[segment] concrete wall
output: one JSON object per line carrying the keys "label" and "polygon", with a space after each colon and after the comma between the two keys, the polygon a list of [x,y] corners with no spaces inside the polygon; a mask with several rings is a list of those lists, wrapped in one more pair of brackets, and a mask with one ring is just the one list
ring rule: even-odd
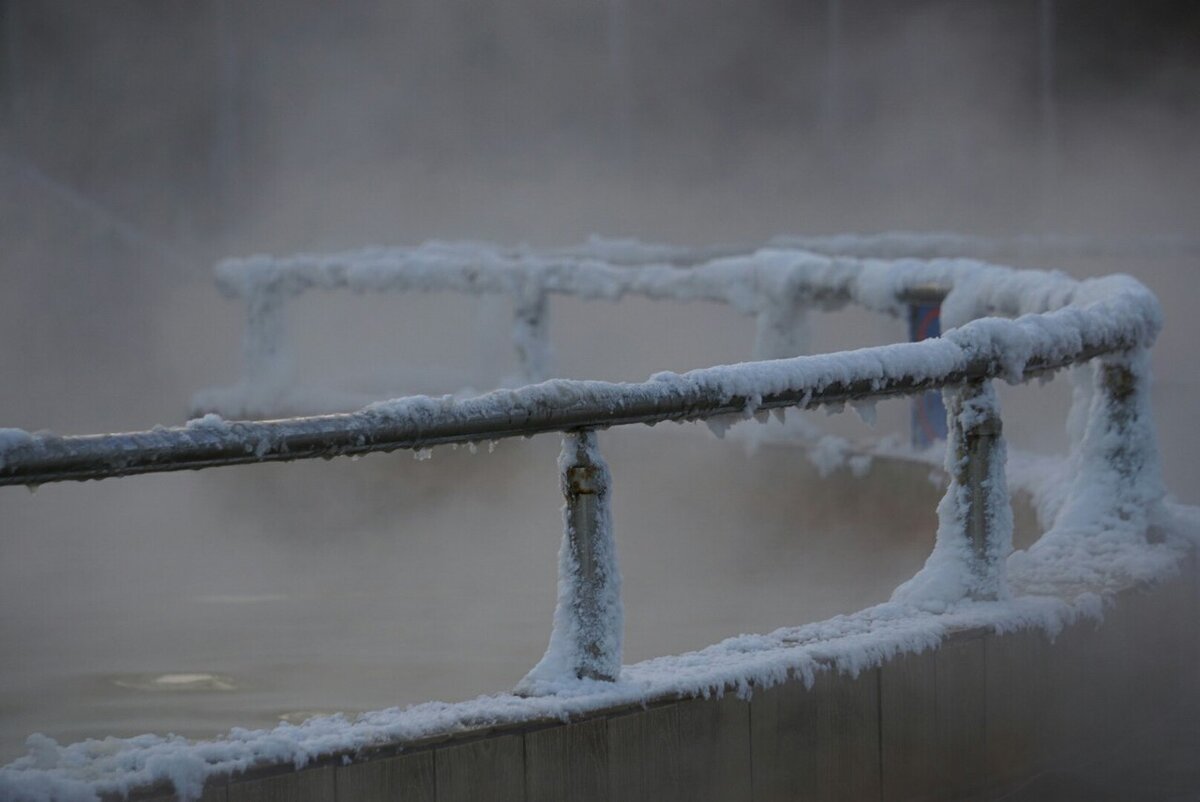
{"label": "concrete wall", "polygon": [[[1069,628],[1052,643],[1038,631],[997,635],[976,630],[958,633],[933,652],[902,656],[856,677],[823,672],[810,690],[797,680],[754,693],[752,698],[664,700],[642,708],[608,710],[571,723],[549,722],[461,735],[434,742],[390,746],[343,761],[340,756],[297,772],[288,767],[265,768],[209,784],[204,802],[346,801],[579,800],[878,800],[927,799],[1152,798],[1152,794],[1106,796],[1105,770],[1127,778],[1118,761],[1144,751],[1148,760],[1168,746],[1179,747],[1180,732],[1200,743],[1200,726],[1171,727],[1191,710],[1197,682],[1197,591],[1194,569],[1183,576],[1155,589],[1126,591],[1100,626],[1088,621]],[[161,790],[140,795],[141,799],[166,800]]]}

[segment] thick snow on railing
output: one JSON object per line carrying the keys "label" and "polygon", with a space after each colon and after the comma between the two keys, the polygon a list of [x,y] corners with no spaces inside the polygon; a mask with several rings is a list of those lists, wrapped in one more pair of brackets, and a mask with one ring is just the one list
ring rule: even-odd
{"label": "thick snow on railing", "polygon": [[[247,296],[274,300],[317,286],[497,289],[588,287],[601,298],[637,291],[672,297],[715,297],[779,320],[797,305],[857,302],[882,311],[896,311],[914,292],[942,296],[949,330],[939,340],[722,366],[625,384],[558,380],[466,399],[413,397],[375,404],[355,413],[275,421],[227,421],[212,414],[183,426],[127,434],[65,437],[0,430],[0,484],[19,484],[393,450],[564,431],[559,473],[566,502],[557,606],[547,654],[519,685],[519,693],[367,714],[353,721],[330,717],[197,743],[157,736],[60,746],[42,735],[30,738],[30,755],[0,769],[0,792],[12,799],[92,799],[168,777],[183,797],[197,797],[206,777],[269,761],[291,761],[298,767],[315,757],[466,728],[569,715],[667,696],[743,692],[824,670],[861,671],[899,652],[930,648],[955,628],[982,626],[1004,631],[1036,625],[1053,632],[1080,615],[1099,615],[1103,595],[1132,583],[1159,580],[1174,569],[1187,546],[1180,535],[1200,517],[1165,502],[1148,400],[1148,352],[1163,322],[1157,301],[1140,283],[1124,275],[1078,282],[1058,273],[1010,270],[967,260],[897,261],[834,259],[794,250],[766,250],[683,268],[661,265],[633,269],[553,258],[533,269],[489,256],[472,265],[420,249],[376,262],[336,257],[238,267]],[[950,426],[945,461],[951,484],[941,504],[934,549],[921,572],[896,590],[891,601],[850,616],[761,636],[741,636],[694,653],[621,666],[622,610],[607,467],[599,454],[597,430],[616,425],[699,419],[717,428],[776,409],[857,403],[943,387]],[[1009,472],[993,378],[1013,382],[1075,365],[1076,396],[1071,418],[1072,454],[1050,480]],[[1009,483],[1034,491],[1047,531],[1032,548],[1013,554]]]}
{"label": "thick snow on railing", "polygon": [[308,292],[342,290],[362,293],[450,292],[509,296],[513,305],[511,336],[520,366],[520,383],[535,383],[555,373],[549,337],[549,296],[558,294],[587,299],[616,301],[628,296],[685,302],[702,301],[726,304],[757,319],[754,359],[786,358],[808,352],[806,309],[836,309],[850,302],[896,316],[912,303],[939,303],[948,288],[987,274],[988,293],[959,293],[962,298],[973,296],[980,307],[959,310],[958,323],[988,312],[1012,316],[1056,308],[1069,301],[1076,285],[1063,276],[1039,271],[1006,272],[972,259],[892,260],[859,257],[874,253],[902,256],[923,253],[1004,252],[998,242],[956,235],[897,234],[778,239],[770,247],[753,251],[736,248],[693,250],[621,240],[593,240],[581,247],[555,250],[505,249],[485,244],[433,242],[414,248],[374,248],[335,254],[300,254],[288,257],[259,256],[222,261],[216,268],[218,288],[247,304],[243,377],[235,386],[202,391],[193,398],[193,410],[235,417],[273,416],[285,412],[339,411],[359,406],[347,392],[295,387],[293,360],[288,349],[286,310],[289,300]]}
{"label": "thick snow on railing", "polygon": [[1200,255],[1200,239],[1174,235],[1127,237],[1089,237],[1051,234],[987,237],[948,232],[925,232],[894,231],[874,234],[843,234],[824,236],[779,236],[769,242],[772,247],[798,248],[833,255],[885,258],[929,258],[969,256],[980,258],[1010,260],[1022,263],[1064,258],[1166,258]]}
{"label": "thick snow on railing", "polygon": [[1162,323],[1154,295],[1134,280],[1123,276],[1077,282],[1052,274],[1030,274],[966,263],[843,266],[830,273],[838,287],[870,288],[868,296],[885,309],[911,286],[950,286],[943,312],[951,320],[994,310],[1012,314],[1058,310],[1011,319],[989,318],[969,322],[937,339],[830,354],[712,367],[683,374],[661,373],[640,384],[558,380],[469,398],[418,396],[373,404],[358,412],[274,421],[226,421],[212,414],[178,427],[115,435],[61,437],[8,431],[0,443],[0,484],[30,484],[254,462],[349,455],[622,424],[751,416],[778,408],[864,401],[997,377],[1016,382],[1038,372],[1060,369],[1102,354],[1150,346]]}
{"label": "thick snow on railing", "polygon": [[[849,268],[842,279],[830,273],[830,260],[799,252],[763,253],[698,261],[702,254],[627,242],[619,247],[601,243],[578,249],[554,252],[508,251],[477,244],[431,243],[415,248],[382,248],[327,255],[300,255],[282,258],[264,256],[223,262],[217,266],[217,285],[226,295],[243,299],[247,307],[243,380],[233,387],[203,391],[193,401],[194,410],[237,416],[272,414],[283,408],[328,409],[344,402],[336,395],[300,391],[292,385],[293,364],[287,349],[285,313],[288,300],[314,290],[347,290],[359,293],[452,291],[469,295],[507,295],[513,302],[512,342],[518,354],[522,383],[534,383],[554,375],[548,331],[548,296],[553,294],[612,301],[634,295],[659,300],[718,302],[759,317],[759,334],[754,353],[757,358],[791,357],[803,352],[803,311],[809,304],[833,307],[849,302],[848,285],[859,271]],[[608,254],[614,250],[631,263],[612,262]],[[678,267],[671,259],[690,264]]]}

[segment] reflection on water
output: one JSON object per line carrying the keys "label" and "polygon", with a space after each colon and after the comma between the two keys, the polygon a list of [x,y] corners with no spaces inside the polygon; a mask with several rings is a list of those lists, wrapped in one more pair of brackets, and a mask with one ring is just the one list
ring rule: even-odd
{"label": "reflection on water", "polygon": [[113,677],[111,681],[116,686],[135,690],[154,691],[181,691],[186,692],[209,691],[235,691],[238,687],[232,678],[208,673],[170,673],[157,675],[128,675]]}
{"label": "reflection on water", "polygon": [[321,717],[333,715],[342,711],[325,710],[321,711],[317,710],[298,710],[279,714],[279,721],[288,724],[298,725],[314,717]]}
{"label": "reflection on water", "polygon": [[[334,710],[348,714],[435,699],[456,700],[509,689],[541,655],[549,635],[561,525],[554,435],[498,444],[494,454],[438,449],[429,461],[416,462],[408,455],[286,466],[274,465],[43,488],[37,495],[6,495],[7,555],[0,572],[0,624],[5,645],[0,683],[0,761],[22,754],[24,737],[38,731],[62,741],[154,731],[207,737],[235,726],[266,727]],[[865,480],[843,470],[822,481],[799,450],[765,446],[750,457],[738,443],[716,440],[698,426],[605,432],[600,441],[614,472],[614,513],[625,586],[627,662],[701,647],[724,637],[817,620],[879,601],[920,565],[931,544],[938,491],[927,479],[928,469],[877,465]]]}

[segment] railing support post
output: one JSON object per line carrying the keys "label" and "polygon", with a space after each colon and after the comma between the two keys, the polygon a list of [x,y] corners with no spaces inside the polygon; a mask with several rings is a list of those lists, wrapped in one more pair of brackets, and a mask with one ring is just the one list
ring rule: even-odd
{"label": "railing support post", "polygon": [[957,501],[956,508],[965,500],[965,509],[955,509],[955,517],[963,519],[966,538],[971,548],[974,572],[979,580],[978,589],[971,594],[973,598],[995,600],[1004,584],[1003,573],[1004,561],[1011,550],[1012,534],[1012,515],[1005,474],[1006,447],[1002,437],[1002,422],[994,388],[990,382],[974,382],[946,392],[948,430],[952,428],[954,469],[953,484],[966,489],[965,498]]}
{"label": "railing support post", "polygon": [[939,525],[934,549],[921,572],[897,589],[892,599],[927,606],[944,606],[965,598],[984,601],[1007,597],[1006,560],[1012,549],[1012,513],[1005,475],[1006,451],[997,397],[990,381],[975,381],[943,391],[947,414],[948,441],[945,466],[951,481],[938,510]]}
{"label": "railing support post", "polygon": [[1108,359],[1102,358],[1097,360],[1097,387],[1101,400],[1098,413],[1105,417],[1104,428],[1115,435],[1107,440],[1105,452],[1106,460],[1126,482],[1134,480],[1144,469],[1145,455],[1138,445],[1134,430],[1141,422],[1139,418],[1139,382],[1133,366],[1128,359]]}
{"label": "railing support post", "polygon": [[1155,522],[1164,493],[1155,432],[1149,409],[1149,353],[1144,349],[1134,349],[1128,352],[1103,356],[1093,360],[1091,373],[1081,373],[1083,379],[1091,378],[1092,384],[1079,390],[1072,421],[1074,476],[1072,487],[1054,521],[1054,529],[1066,531],[1129,531],[1141,533],[1152,542],[1160,537]]}
{"label": "railing support post", "polygon": [[[934,389],[911,397],[911,443],[916,448],[927,448],[937,441],[946,439],[948,418],[942,394]],[[927,304],[912,304],[908,306],[909,320],[909,342],[918,342],[941,336],[941,303]]]}
{"label": "railing support post", "polygon": [[514,292],[514,317],[512,331],[512,340],[518,356],[521,382],[525,384],[537,383],[549,378],[552,369],[553,355],[549,341],[548,322],[548,301],[547,294],[534,277],[527,277]]}
{"label": "railing support post", "polygon": [[246,298],[247,321],[243,338],[244,380],[247,388],[253,388],[265,396],[271,396],[287,383],[291,366],[287,357],[285,339],[284,301],[281,295],[269,288],[256,288]]}
{"label": "railing support post", "polygon": [[563,509],[564,535],[559,554],[558,597],[550,643],[542,661],[517,685],[517,692],[533,695],[556,692],[563,684],[582,679],[614,681],[619,677],[622,657],[623,619],[621,581],[611,523],[609,470],[599,453],[594,430],[564,433],[559,463],[561,487],[566,502]]}
{"label": "railing support post", "polygon": [[752,355],[755,360],[777,359],[795,357],[808,353],[810,349],[810,330],[807,313],[799,289],[788,288],[762,306],[756,316],[756,332]]}

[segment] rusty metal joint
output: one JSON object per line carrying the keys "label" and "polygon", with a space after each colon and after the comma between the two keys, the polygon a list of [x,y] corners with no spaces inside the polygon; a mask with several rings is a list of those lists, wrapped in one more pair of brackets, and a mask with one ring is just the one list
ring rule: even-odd
{"label": "rusty metal joint", "polygon": [[594,465],[576,465],[567,470],[567,482],[569,493],[577,495],[593,495],[599,493],[601,488],[598,473]]}

